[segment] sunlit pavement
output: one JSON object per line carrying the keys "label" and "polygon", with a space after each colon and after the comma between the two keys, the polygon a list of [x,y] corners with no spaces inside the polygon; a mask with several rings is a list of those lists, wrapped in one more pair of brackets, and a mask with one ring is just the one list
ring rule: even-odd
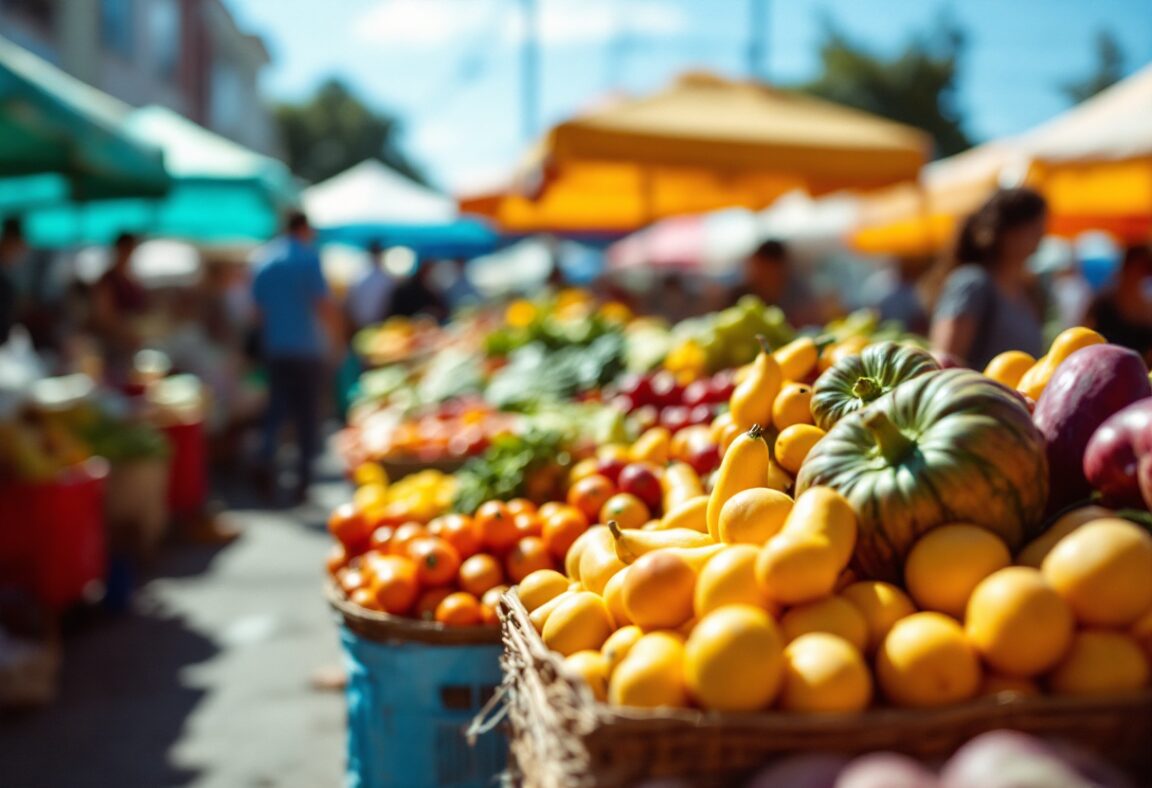
{"label": "sunlit pavement", "polygon": [[0,718],[0,784],[6,788],[49,788],[195,786],[280,786],[324,788],[341,784],[345,721],[342,694],[313,690],[309,681],[315,670],[340,664],[336,630],[322,596],[323,558],[329,544],[323,526],[326,509],[347,492],[338,480],[316,485],[309,506],[280,510],[254,508],[241,490],[226,496],[235,508],[227,514],[242,536],[224,547],[168,545],[136,596],[131,613],[92,621],[66,637],[58,702],[41,711]]}

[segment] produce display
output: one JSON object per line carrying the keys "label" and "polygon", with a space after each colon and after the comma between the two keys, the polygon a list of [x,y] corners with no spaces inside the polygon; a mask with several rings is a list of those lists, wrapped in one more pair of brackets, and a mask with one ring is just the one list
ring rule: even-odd
{"label": "produce display", "polygon": [[[618,707],[800,714],[854,713],[877,707],[937,709],[990,696],[1105,698],[1148,691],[1152,683],[1152,390],[1143,360],[1085,328],[1064,331],[1040,360],[1015,351],[996,357],[982,373],[962,368],[862,313],[800,336],[752,301],[668,332],[576,298],[562,305],[513,304],[485,346],[469,390],[372,427],[425,462],[452,452],[472,458],[454,475],[409,477],[390,484],[373,463],[388,452],[361,454],[354,501],[334,511],[329,527],[338,541],[327,567],[350,601],[370,610],[452,626],[495,626],[497,601],[512,588],[542,642],[597,701]],[[776,764],[749,785],[888,785],[869,776],[903,774],[911,785],[987,785],[1009,753],[1021,758],[1023,773],[1053,775],[1069,785],[1111,785],[1106,769],[1013,733],[981,736],[941,768],[882,753],[850,761],[832,756]],[[647,359],[637,346],[663,336],[663,356]],[[477,432],[479,424],[501,425],[494,434]]]}
{"label": "produce display", "polygon": [[0,480],[37,483],[54,479],[63,471],[78,465],[93,457],[101,457],[113,463],[167,456],[170,447],[162,432],[142,418],[120,413],[113,403],[102,403],[95,394],[91,380],[82,375],[38,380],[26,401],[8,411],[0,420]]}
{"label": "produce display", "polygon": [[[602,506],[566,557],[562,579],[551,568],[525,578],[521,600],[542,639],[601,701],[620,706],[690,708],[719,711],[854,712],[876,705],[916,708],[942,707],[1001,692],[1085,696],[1138,692],[1152,679],[1152,538],[1141,516],[1090,505],[1086,495],[1052,518],[1048,482],[1066,484],[1067,474],[1084,477],[1085,449],[1111,414],[1148,395],[1148,369],[1136,358],[1078,328],[1070,336],[1081,346],[1051,370],[1046,358],[1019,372],[1032,382],[1026,395],[973,370],[943,369],[922,351],[881,342],[835,362],[811,385],[809,417],[776,429],[776,401],[789,386],[806,385],[807,367],[786,373],[776,355],[763,348],[732,393],[726,420],[740,432],[726,446],[716,475],[659,515],[634,503],[612,507],[608,475],[593,474],[570,489]],[[814,424],[817,392],[836,392],[841,398],[826,434]],[[1111,424],[1098,440],[1115,444]],[[1054,455],[1053,444],[1068,447],[1069,456]],[[1052,417],[1084,407],[1078,418]],[[1072,344],[1062,335],[1054,349]]]}

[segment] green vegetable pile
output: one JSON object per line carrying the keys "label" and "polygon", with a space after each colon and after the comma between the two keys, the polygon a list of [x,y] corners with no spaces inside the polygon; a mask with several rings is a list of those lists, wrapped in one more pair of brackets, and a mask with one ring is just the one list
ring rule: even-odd
{"label": "green vegetable pile", "polygon": [[572,458],[564,447],[566,436],[560,430],[529,429],[522,435],[508,435],[497,438],[483,455],[468,461],[457,474],[459,485],[453,507],[457,512],[472,513],[484,502],[491,499],[507,500],[517,497],[534,497],[533,482],[542,479],[547,485],[549,476],[555,476],[558,482]]}

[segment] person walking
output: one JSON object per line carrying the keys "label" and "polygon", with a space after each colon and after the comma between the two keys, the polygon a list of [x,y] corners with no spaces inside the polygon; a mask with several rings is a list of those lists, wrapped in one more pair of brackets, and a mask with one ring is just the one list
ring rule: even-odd
{"label": "person walking", "polygon": [[1146,245],[1134,245],[1126,249],[1113,285],[1100,294],[1090,308],[1087,322],[1107,338],[1109,342],[1127,347],[1137,351],[1147,360],[1152,360],[1152,249]]}
{"label": "person walking", "polygon": [[91,326],[101,345],[105,363],[105,376],[117,385],[126,385],[131,378],[134,356],[143,346],[140,322],[150,308],[148,292],[132,271],[131,260],[140,243],[139,237],[132,233],[123,232],[116,237],[112,245],[110,266],[92,288]]}
{"label": "person walking", "polygon": [[293,502],[300,503],[306,499],[313,476],[313,464],[320,449],[323,394],[326,390],[328,341],[338,337],[337,314],[322,272],[318,253],[314,245],[314,231],[305,215],[297,211],[288,218],[284,234],[257,251],[252,288],[253,300],[259,319],[261,351],[267,372],[268,396],[256,482],[269,497],[275,493],[280,435],[284,422],[290,420],[294,429],[298,455]]}
{"label": "person walking", "polygon": [[929,337],[934,348],[957,358],[975,369],[983,369],[992,358],[1007,350],[1021,350],[1037,357],[1043,352],[1042,309],[1034,281],[1027,268],[1027,262],[1037,249],[1046,229],[1047,207],[1043,197],[1029,188],[1001,189],[965,221],[959,233],[955,250],[936,274],[940,282]]}
{"label": "person walking", "polygon": [[396,282],[393,276],[384,270],[383,247],[379,241],[371,241],[367,250],[369,269],[351,288],[347,296],[346,305],[347,314],[352,324],[350,330],[356,330],[382,322],[389,315],[393,293],[396,287]]}

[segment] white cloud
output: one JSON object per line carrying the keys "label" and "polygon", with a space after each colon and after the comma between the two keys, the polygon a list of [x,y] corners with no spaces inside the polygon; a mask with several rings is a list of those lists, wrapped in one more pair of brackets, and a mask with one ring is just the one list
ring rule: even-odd
{"label": "white cloud", "polygon": [[357,39],[374,44],[429,46],[451,43],[481,30],[490,12],[490,3],[482,0],[378,0],[354,20],[352,33]]}
{"label": "white cloud", "polygon": [[[505,3],[500,0],[377,0],[374,4],[355,21],[353,33],[359,39],[375,44],[430,46],[450,44],[478,35],[500,34],[498,39],[506,44],[519,42],[524,36],[524,20],[518,5]],[[582,44],[602,42],[619,33],[643,36],[672,36],[686,31],[691,23],[683,10],[667,0],[537,0],[537,24],[540,37],[545,44]]]}

